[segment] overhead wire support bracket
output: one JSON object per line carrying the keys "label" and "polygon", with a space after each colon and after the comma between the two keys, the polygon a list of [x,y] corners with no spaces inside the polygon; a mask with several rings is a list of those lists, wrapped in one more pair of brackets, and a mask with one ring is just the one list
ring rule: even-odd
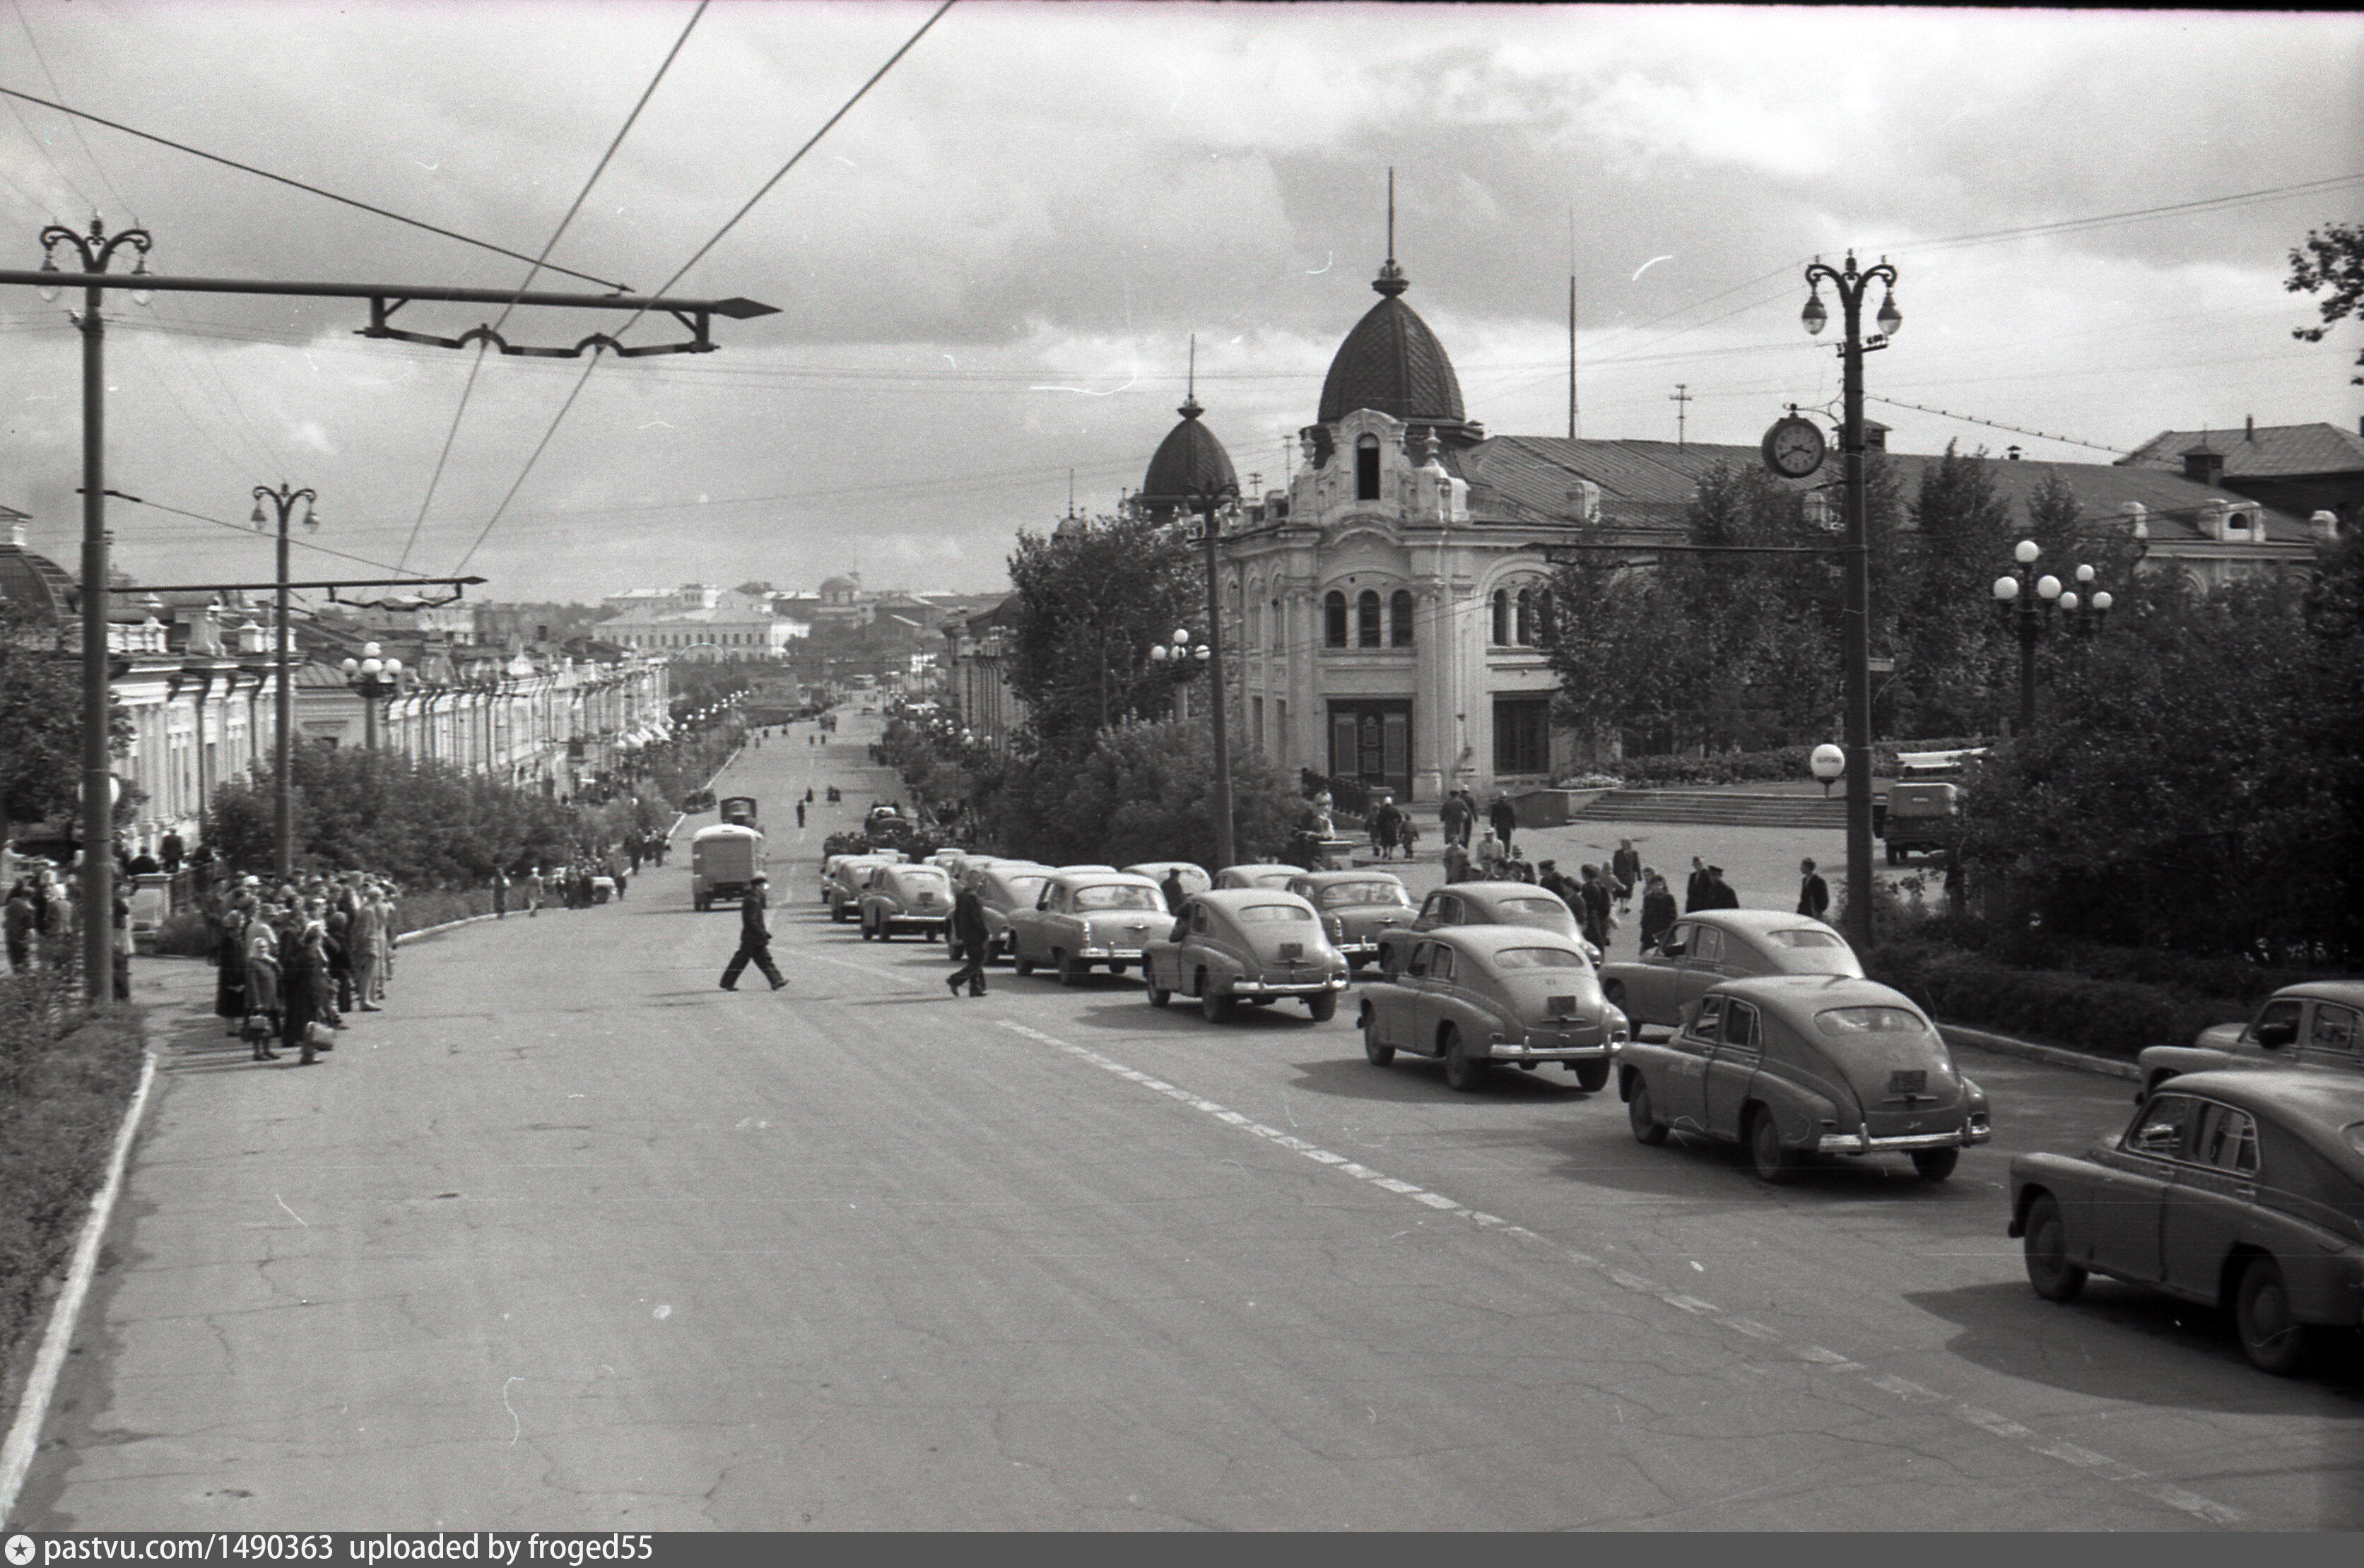
{"label": "overhead wire support bracket", "polygon": [[511,344],[487,324],[450,338],[405,330],[387,324],[394,313],[411,302],[409,298],[378,295],[370,298],[371,324],[354,332],[367,338],[397,340],[446,349],[463,349],[473,343],[485,343],[510,356],[563,359],[579,358],[585,350],[608,350],[625,359],[664,354],[714,352],[718,347],[708,337],[712,307],[686,309],[665,306],[665,311],[694,334],[689,342],[628,347],[609,334],[590,333],[571,348],[545,348]]}
{"label": "overhead wire support bracket", "polygon": [[303,581],[280,584],[275,580],[258,583],[232,583],[138,584],[108,587],[107,592],[117,595],[147,595],[165,593],[274,591],[283,585],[291,590],[327,590],[332,596],[339,588],[449,585],[456,591],[447,599],[437,601],[445,604],[460,598],[465,586],[484,584],[488,578],[474,576],[411,577]]}

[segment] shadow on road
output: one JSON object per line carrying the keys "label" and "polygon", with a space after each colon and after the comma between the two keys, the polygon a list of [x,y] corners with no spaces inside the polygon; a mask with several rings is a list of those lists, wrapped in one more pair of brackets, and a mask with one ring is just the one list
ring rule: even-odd
{"label": "shadow on road", "polygon": [[[1333,1097],[1399,1102],[1435,1098],[1455,1103],[1483,1104],[1491,1101],[1518,1106],[1578,1106],[1600,1096],[1585,1095],[1567,1073],[1545,1068],[1530,1073],[1498,1068],[1487,1073],[1476,1092],[1463,1095],[1445,1085],[1442,1062],[1399,1054],[1388,1068],[1373,1067],[1354,1044],[1352,1056],[1294,1063],[1301,1076],[1290,1086]],[[1345,1036],[1343,1042],[1353,1042],[1356,1037]]]}
{"label": "shadow on road", "polygon": [[[1734,1201],[1779,1197],[1792,1204],[1873,1199],[1884,1204],[1966,1207],[1995,1203],[1993,1188],[1960,1178],[1942,1183],[1924,1182],[1902,1158],[1822,1158],[1797,1173],[1790,1182],[1776,1189],[1758,1180],[1736,1147],[1693,1134],[1673,1133],[1666,1145],[1647,1149],[1633,1141],[1613,1090],[1592,1097],[1615,1113],[1615,1123],[1587,1124],[1582,1130],[1544,1136],[1539,1142],[1559,1157],[1552,1173],[1567,1180],[1646,1196],[1697,1201],[1703,1198]],[[2003,1218],[1998,1210],[1995,1228],[2000,1234]]]}

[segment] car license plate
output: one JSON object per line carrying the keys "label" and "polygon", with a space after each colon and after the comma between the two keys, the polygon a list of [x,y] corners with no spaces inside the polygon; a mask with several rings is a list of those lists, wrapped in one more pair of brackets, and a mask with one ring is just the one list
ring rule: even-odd
{"label": "car license plate", "polygon": [[1917,1095],[1924,1092],[1926,1087],[1926,1070],[1893,1070],[1890,1075],[1889,1089],[1891,1095]]}
{"label": "car license plate", "polygon": [[1282,943],[1279,949],[1280,958],[1292,962],[1302,959],[1304,951],[1302,943]]}
{"label": "car license plate", "polygon": [[1573,995],[1551,995],[1546,997],[1546,1016],[1555,1018],[1565,1018],[1573,1017],[1577,1009],[1577,999]]}
{"label": "car license plate", "polygon": [[921,907],[931,906],[935,901],[934,894],[923,892],[918,895],[917,902]]}

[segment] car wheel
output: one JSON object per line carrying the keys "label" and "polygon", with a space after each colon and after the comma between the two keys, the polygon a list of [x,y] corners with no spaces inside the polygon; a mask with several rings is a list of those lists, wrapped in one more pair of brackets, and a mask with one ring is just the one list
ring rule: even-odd
{"label": "car wheel", "polygon": [[1335,993],[1326,992],[1319,995],[1307,998],[1307,1005],[1310,1019],[1315,1023],[1326,1023],[1334,1018],[1337,1007],[1337,996]]}
{"label": "car wheel", "polygon": [[1645,1081],[1636,1076],[1628,1103],[1629,1125],[1636,1141],[1645,1146],[1659,1146],[1667,1140],[1669,1129],[1656,1118],[1654,1104]]}
{"label": "car wheel", "polygon": [[1360,1011],[1358,1024],[1362,1032],[1366,1057],[1371,1065],[1383,1068],[1391,1064],[1395,1055],[1395,1048],[1377,1042],[1376,1034],[1376,1018],[1372,1008],[1366,1005]]}
{"label": "car wheel", "polygon": [[1574,1072],[1578,1088],[1586,1093],[1597,1093],[1605,1088],[1609,1080],[1611,1064],[1607,1060],[1581,1062],[1574,1064]]}
{"label": "car wheel", "polygon": [[1797,1152],[1783,1145],[1779,1138],[1778,1124],[1769,1111],[1758,1106],[1750,1118],[1747,1142],[1753,1167],[1759,1179],[1769,1184],[1778,1185],[1790,1182],[1797,1173],[1801,1161]]}
{"label": "car wheel", "polygon": [[2030,1206],[2024,1227],[2024,1257],[2030,1285],[2041,1298],[2066,1303],[2080,1294],[2090,1276],[2086,1269],[2068,1259],[2064,1221],[2057,1200],[2046,1193],[2036,1197]]}
{"label": "car wheel", "polygon": [[860,932],[863,940],[867,941],[875,940],[875,935],[871,923],[865,918],[861,924]]}
{"label": "car wheel", "polygon": [[1016,954],[1013,961],[1015,973],[1020,977],[1031,977],[1034,968],[1033,962],[1020,952]]}
{"label": "car wheel", "polygon": [[1147,999],[1154,1007],[1163,1008],[1168,1006],[1172,997],[1172,993],[1152,983],[1147,987]]}
{"label": "car wheel", "polygon": [[1484,1063],[1469,1054],[1457,1029],[1450,1024],[1444,1026],[1443,1043],[1445,1080],[1449,1087],[1457,1092],[1466,1093],[1474,1092],[1479,1085],[1486,1071]]}
{"label": "car wheel", "polygon": [[878,933],[877,940],[883,942],[893,940],[893,929],[887,919],[882,918],[878,923]]}
{"label": "car wheel", "polygon": [[1203,1017],[1209,1023],[1223,1023],[1230,1018],[1232,1010],[1231,997],[1214,990],[1202,973],[1199,979],[1199,1001]]}
{"label": "car wheel", "polygon": [[1913,1151],[1911,1157],[1919,1179],[1934,1183],[1945,1181],[1953,1174],[1958,1163],[1960,1151],[1957,1147]]}
{"label": "car wheel", "polygon": [[2292,1318],[2289,1294],[2278,1263],[2269,1257],[2254,1257],[2243,1272],[2236,1290],[2236,1321],[2243,1352],[2254,1366],[2273,1375],[2289,1376],[2301,1373],[2309,1362],[2318,1337],[2310,1326],[2299,1324]]}
{"label": "car wheel", "polygon": [[1064,986],[1073,987],[1081,984],[1087,973],[1087,966],[1081,964],[1060,950],[1054,950],[1053,960],[1059,982]]}
{"label": "car wheel", "polygon": [[842,905],[832,903],[831,909],[831,917],[832,923],[843,923],[848,917],[847,912]]}
{"label": "car wheel", "polygon": [[1369,961],[1366,956],[1350,956],[1347,961],[1351,978],[1358,978],[1364,967]]}

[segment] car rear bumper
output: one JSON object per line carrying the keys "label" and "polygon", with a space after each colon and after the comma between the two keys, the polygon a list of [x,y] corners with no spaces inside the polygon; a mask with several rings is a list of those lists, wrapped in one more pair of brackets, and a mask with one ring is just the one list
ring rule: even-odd
{"label": "car rear bumper", "polygon": [[1616,1054],[1620,1042],[1606,1040],[1586,1043],[1535,1045],[1505,1042],[1498,1039],[1489,1043],[1486,1055],[1491,1060],[1513,1062],[1562,1062],[1608,1060]]}
{"label": "car rear bumper", "polygon": [[949,913],[942,915],[906,914],[886,915],[878,921],[884,927],[894,929],[909,929],[941,928],[948,924]]}
{"label": "car rear bumper", "polygon": [[1947,1131],[1873,1138],[1864,1134],[1824,1133],[1816,1147],[1821,1153],[1856,1155],[1976,1146],[1989,1141],[1992,1134],[1987,1129],[1958,1129]]}
{"label": "car rear bumper", "polygon": [[1316,982],[1270,983],[1243,980],[1233,982],[1228,990],[1231,995],[1244,997],[1303,997],[1344,991],[1347,988],[1348,982],[1343,978],[1333,977]]}

